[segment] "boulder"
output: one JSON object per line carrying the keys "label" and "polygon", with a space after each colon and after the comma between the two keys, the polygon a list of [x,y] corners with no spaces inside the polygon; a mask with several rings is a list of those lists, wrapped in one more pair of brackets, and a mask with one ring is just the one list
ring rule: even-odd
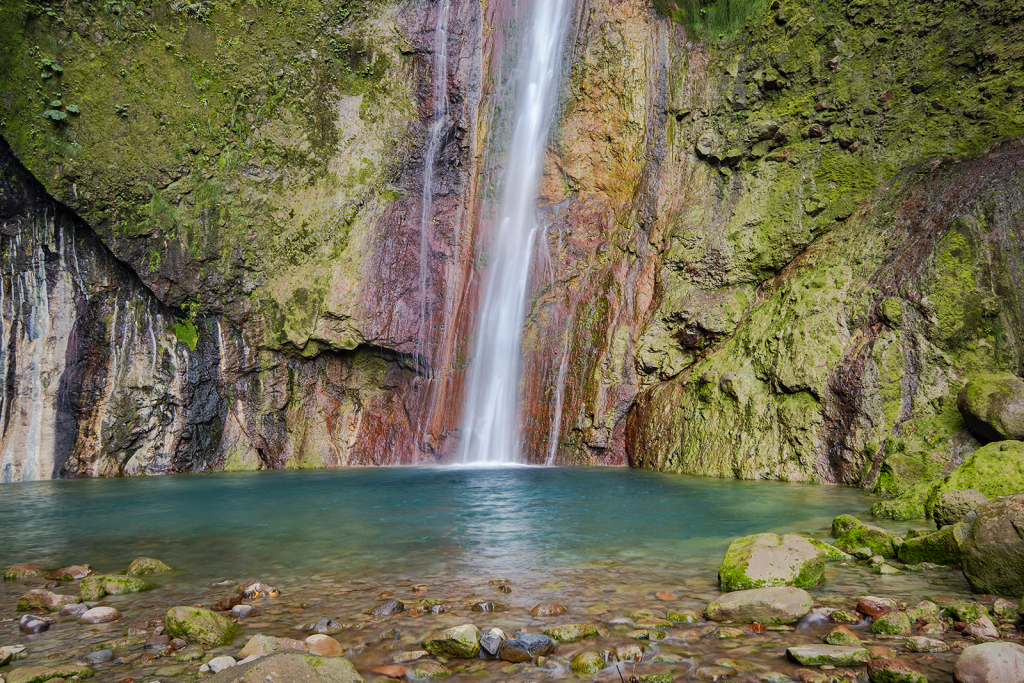
{"label": "boulder", "polygon": [[864,522],[852,515],[845,514],[834,517],[831,527],[831,531],[833,538],[839,538],[851,529],[857,526],[863,526]]}
{"label": "boulder", "polygon": [[472,624],[466,624],[444,630],[427,637],[422,644],[425,650],[433,654],[447,657],[470,658],[476,657],[479,651],[481,634],[478,628]]}
{"label": "boulder", "polygon": [[938,652],[944,652],[949,651],[949,647],[944,641],[930,638],[923,636],[917,636],[906,639],[904,642],[905,647],[911,652],[921,653]]}
{"label": "boulder", "polygon": [[911,665],[896,659],[878,659],[868,662],[867,672],[871,683],[928,683],[928,678],[923,672]]}
{"label": "boulder", "polygon": [[954,678],[959,683],[1019,683],[1024,680],[1024,646],[1015,643],[1003,642],[991,642],[967,647],[959,657],[954,669]]}
{"label": "boulder", "polygon": [[43,572],[39,569],[32,565],[26,564],[22,565],[15,565],[8,568],[4,573],[4,580],[20,580],[26,578],[30,578],[42,576]]}
{"label": "boulder", "polygon": [[136,576],[145,574],[162,573],[173,571],[172,568],[161,561],[153,558],[139,557],[132,561],[124,573],[129,576]]}
{"label": "boulder", "polygon": [[53,612],[59,612],[67,605],[79,603],[79,598],[75,596],[60,595],[44,589],[32,589],[20,597],[17,603],[17,610],[22,611],[35,610]]}
{"label": "boulder", "polygon": [[965,576],[973,589],[977,592],[1007,595],[1023,595],[1024,591],[1024,541],[1019,530],[1024,529],[1024,493],[993,500],[978,508],[976,517],[971,521],[962,523],[964,527],[960,544],[961,565]]}
{"label": "boulder", "polygon": [[411,681],[421,681],[450,676],[452,672],[439,662],[431,660],[422,660],[414,663],[408,670],[407,679]]}
{"label": "boulder", "polygon": [[932,516],[938,528],[956,524],[963,520],[966,515],[988,501],[988,497],[974,489],[943,491],[938,494],[932,507]]}
{"label": "boulder", "polygon": [[210,683],[263,683],[268,680],[277,683],[365,683],[353,665],[347,659],[340,657],[322,657],[299,652],[283,651],[273,653],[245,664],[241,663],[223,670],[206,679]]}
{"label": "boulder", "polygon": [[209,646],[225,645],[230,643],[238,631],[238,627],[224,616],[205,608],[186,606],[178,606],[168,609],[165,618],[165,631],[169,636],[183,639],[191,643],[197,643]]}
{"label": "boulder", "polygon": [[897,551],[899,560],[907,564],[926,562],[943,565],[959,564],[960,558],[959,545],[957,541],[954,526],[946,526],[932,533],[906,539]]}
{"label": "boulder", "polygon": [[84,565],[74,565],[57,570],[46,575],[46,579],[66,581],[78,580],[97,573],[89,564]]}
{"label": "boulder", "polygon": [[567,624],[549,628],[542,632],[545,635],[559,642],[571,643],[590,637],[596,637],[600,634],[594,626],[587,624]]}
{"label": "boulder", "polygon": [[733,591],[767,587],[792,586],[805,589],[816,587],[824,581],[824,553],[803,537],[792,535],[781,536],[769,533],[748,536],[734,541],[730,545],[719,569],[719,580],[723,591]]}
{"label": "boulder", "polygon": [[867,648],[856,646],[807,645],[788,647],[786,653],[792,659],[805,666],[820,666],[824,665],[837,666],[854,666],[864,664],[870,660]]}
{"label": "boulder", "polygon": [[955,621],[960,622],[970,623],[989,616],[987,608],[980,603],[962,600],[958,600],[946,607],[943,611],[944,615]]}
{"label": "boulder", "polygon": [[79,583],[79,593],[82,601],[96,601],[108,595],[120,595],[151,590],[154,586],[138,578],[126,576],[106,575],[93,575],[83,578]]}
{"label": "boulder", "polygon": [[498,658],[504,661],[516,663],[523,663],[532,662],[536,657],[552,654],[557,647],[556,642],[547,636],[540,634],[524,632],[515,632],[513,639],[506,639],[499,647]]}
{"label": "boulder", "polygon": [[868,596],[864,596],[859,599],[856,608],[857,611],[870,617],[876,619],[886,613],[899,609],[899,603],[895,600],[891,598]]}
{"label": "boulder", "polygon": [[1024,380],[1010,373],[994,373],[972,377],[958,394],[957,405],[968,429],[983,441],[999,441],[1011,439],[1024,440]]}
{"label": "boulder", "polygon": [[971,636],[979,640],[995,640],[999,638],[999,631],[993,623],[988,617],[983,617],[970,623],[962,632],[966,635]]}
{"label": "boulder", "polygon": [[851,561],[854,559],[853,556],[840,550],[833,545],[811,538],[805,538],[809,543],[822,552],[822,558],[827,562]]}
{"label": "boulder", "polygon": [[872,633],[888,635],[909,635],[912,630],[912,625],[908,616],[903,611],[892,611],[884,614],[875,619],[871,626]]}
{"label": "boulder", "polygon": [[841,625],[833,629],[830,633],[823,637],[825,643],[838,646],[861,646],[862,644],[859,638],[845,626]]}
{"label": "boulder", "polygon": [[592,651],[583,651],[576,655],[570,662],[570,669],[577,674],[583,676],[592,676],[604,669],[606,665],[604,659],[600,653]]}
{"label": "boulder", "polygon": [[873,525],[861,524],[850,528],[837,539],[835,547],[847,553],[852,553],[856,550],[863,547],[870,548],[872,552],[886,558],[896,558],[895,538],[888,531]]}
{"label": "boulder", "polygon": [[773,625],[794,623],[813,608],[813,600],[805,590],[793,587],[774,587],[740,591],[724,594],[708,605],[704,612],[705,617],[712,621],[731,621],[747,623],[759,623]]}

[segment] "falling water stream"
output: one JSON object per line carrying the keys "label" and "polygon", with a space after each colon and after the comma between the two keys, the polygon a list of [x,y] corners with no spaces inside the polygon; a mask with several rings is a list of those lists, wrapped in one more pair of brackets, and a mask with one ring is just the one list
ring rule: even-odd
{"label": "falling water stream", "polygon": [[572,0],[536,0],[527,37],[520,54],[518,69],[520,78],[513,134],[505,166],[504,193],[494,235],[485,256],[487,270],[483,277],[483,296],[479,312],[474,355],[470,367],[463,422],[463,436],[458,460],[463,463],[500,464],[518,462],[521,443],[518,405],[519,391],[520,341],[526,305],[531,256],[538,226],[535,205],[538,185],[543,168],[544,152],[557,101],[562,54]]}

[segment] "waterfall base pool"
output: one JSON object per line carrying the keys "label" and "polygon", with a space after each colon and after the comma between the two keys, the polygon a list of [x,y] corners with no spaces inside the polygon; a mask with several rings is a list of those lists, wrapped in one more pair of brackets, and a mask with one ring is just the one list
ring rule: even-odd
{"label": "waterfall base pool", "polygon": [[[156,557],[176,568],[174,573],[145,577],[157,587],[144,593],[105,598],[124,614],[118,622],[88,627],[64,616],[46,633],[30,636],[19,633],[15,602],[29,588],[43,587],[45,580],[5,581],[0,589],[0,645],[27,644],[28,657],[15,665],[69,661],[127,632],[154,635],[168,606],[187,604],[211,605],[234,591],[213,582],[261,580],[280,589],[281,596],[252,602],[262,614],[240,622],[244,632],[232,645],[213,649],[200,662],[182,663],[135,643],[116,652],[118,660],[96,667],[99,680],[190,680],[209,657],[235,653],[255,633],[304,639],[301,627],[328,616],[346,626],[336,637],[367,681],[385,677],[372,669],[394,664],[398,652],[417,649],[424,635],[436,629],[471,622],[482,628],[539,631],[564,622],[596,625],[602,636],[564,645],[538,666],[480,659],[446,662],[455,680],[536,680],[566,676],[566,662],[583,648],[609,652],[630,641],[627,633],[646,618],[662,619],[668,610],[699,612],[718,595],[717,568],[731,539],[757,532],[794,532],[827,539],[830,520],[841,512],[863,515],[874,499],[859,490],[783,483],[710,480],[621,469],[520,467],[516,468],[395,468],[245,473],[30,483],[0,486],[0,565],[29,563],[47,571],[86,562],[102,573],[120,572],[137,556]],[[783,658],[786,645],[819,641],[828,623],[728,639],[717,637],[717,625],[664,627],[665,641],[640,643],[646,652],[636,675],[667,672],[684,681],[702,666],[722,666],[753,681],[764,672],[792,675],[797,667]],[[861,594],[881,594],[909,601],[937,594],[968,594],[968,587],[959,571],[902,572],[893,576],[874,575],[866,565],[829,566],[827,583],[812,593],[821,604],[850,608]],[[369,614],[380,601],[391,596],[406,603],[407,610],[382,618]],[[956,655],[941,652],[920,665],[948,675]],[[566,605],[567,614],[538,618],[528,611],[542,601]],[[506,608],[491,612],[474,611],[474,605],[491,602]],[[76,582],[54,586],[57,593],[74,594]],[[618,680],[615,669],[606,669],[597,679]],[[426,611],[432,601],[443,605],[443,614]],[[910,526],[885,523],[894,533]]]}

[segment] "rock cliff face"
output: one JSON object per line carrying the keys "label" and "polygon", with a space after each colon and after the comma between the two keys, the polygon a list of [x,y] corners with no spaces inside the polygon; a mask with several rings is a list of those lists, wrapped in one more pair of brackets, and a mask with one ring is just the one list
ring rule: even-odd
{"label": "rock cliff face", "polygon": [[[239,5],[215,2],[61,4],[24,0],[0,8],[7,32],[0,40],[0,133],[13,151],[3,153],[3,480],[234,468],[313,467],[447,460],[455,450],[476,296],[507,139],[517,41],[531,3],[511,0],[327,0]],[[956,393],[973,372],[1024,372],[1024,288],[1020,143],[994,141],[1024,133],[1024,2],[778,0],[732,15],[725,0],[688,14],[689,2],[578,0],[540,199],[542,220],[523,342],[524,450],[533,462],[625,464],[701,474],[866,484],[896,493],[916,478],[939,474],[977,448],[956,411]],[[447,7],[447,33],[435,31]],[[431,129],[440,120],[434,158]]]}

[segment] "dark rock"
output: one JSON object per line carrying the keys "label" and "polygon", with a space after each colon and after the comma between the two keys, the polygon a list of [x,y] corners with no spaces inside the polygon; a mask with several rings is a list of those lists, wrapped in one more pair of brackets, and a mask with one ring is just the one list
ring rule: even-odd
{"label": "dark rock", "polygon": [[374,616],[388,616],[392,614],[404,611],[405,607],[404,603],[395,599],[389,599],[382,602],[371,611]]}
{"label": "dark rock", "polygon": [[826,132],[824,128],[819,124],[814,124],[809,127],[807,134],[809,138],[820,138],[824,137]]}
{"label": "dark rock", "polygon": [[37,634],[47,631],[55,620],[49,618],[26,614],[21,617],[19,621],[19,627],[22,632],[28,634]]}
{"label": "dark rock", "polygon": [[480,639],[480,647],[493,656],[497,656],[501,645],[507,638],[506,634],[500,629],[496,628],[492,628],[483,633]]}
{"label": "dark rock", "polygon": [[231,610],[230,614],[231,618],[240,619],[244,619],[260,615],[260,611],[255,607],[251,605],[236,605]]}
{"label": "dark rock", "polygon": [[104,649],[85,654],[79,659],[89,665],[94,665],[111,661],[114,659],[114,653],[112,650]]}
{"label": "dark rock", "polygon": [[554,640],[545,635],[525,632],[516,632],[512,639],[506,639],[501,645],[498,652],[498,658],[504,661],[517,663],[522,662],[532,662],[536,657],[551,654],[555,651],[557,644]]}
{"label": "dark rock", "polygon": [[227,611],[232,609],[237,605],[241,604],[242,596],[236,594],[223,598],[215,603],[214,609],[220,611]]}
{"label": "dark rock", "polygon": [[920,94],[926,91],[927,87],[919,83],[914,83],[916,84],[911,85],[910,89],[913,94]]}
{"label": "dark rock", "polygon": [[940,493],[933,507],[932,516],[938,528],[955,524],[963,520],[966,515],[984,503],[988,502],[989,498],[980,492],[973,489],[964,490],[944,491]]}
{"label": "dark rock", "polygon": [[163,650],[171,646],[171,638],[167,635],[151,636],[144,642],[144,649],[153,650]]}
{"label": "dark rock", "polygon": [[958,408],[968,428],[980,438],[986,441],[1024,440],[1024,380],[1009,373],[979,375],[971,379],[959,393],[957,399]]}
{"label": "dark rock", "polygon": [[340,632],[344,630],[344,626],[336,620],[329,618],[322,618],[313,625],[311,630],[316,634],[331,635]]}

